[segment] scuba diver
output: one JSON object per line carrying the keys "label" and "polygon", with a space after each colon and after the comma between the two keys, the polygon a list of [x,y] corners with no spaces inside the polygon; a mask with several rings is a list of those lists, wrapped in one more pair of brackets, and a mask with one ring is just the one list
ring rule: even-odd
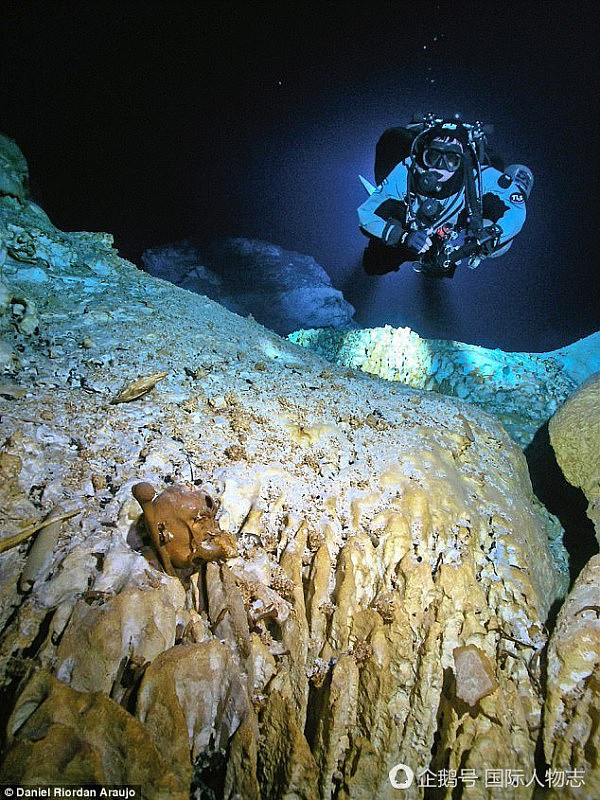
{"label": "scuba diver", "polygon": [[528,167],[516,164],[503,169],[501,160],[488,150],[486,136],[492,126],[465,123],[457,116],[448,121],[429,114],[408,126],[388,129],[379,139],[376,150],[375,169],[377,188],[360,176],[370,196],[358,209],[360,229],[370,239],[362,263],[369,275],[381,275],[399,268],[405,262],[411,263],[415,271],[438,277],[452,277],[457,265],[465,265],[474,270],[484,258],[492,258],[505,254],[525,222],[527,201],[533,185],[533,175]]}

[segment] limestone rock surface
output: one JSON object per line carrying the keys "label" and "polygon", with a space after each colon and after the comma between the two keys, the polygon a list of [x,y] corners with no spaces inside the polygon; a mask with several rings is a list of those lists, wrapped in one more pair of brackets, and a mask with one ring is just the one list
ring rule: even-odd
{"label": "limestone rock surface", "polygon": [[600,543],[600,373],[595,373],[582,384],[556,413],[549,422],[549,430],[550,440],[558,462],[567,480],[573,485],[582,489],[588,501],[588,515],[594,524],[597,537]]}
{"label": "limestone rock surface", "polygon": [[191,759],[193,764],[207,752],[226,752],[229,742],[250,710],[246,681],[233,664],[230,649],[222,642],[212,639],[206,642],[195,644],[180,644],[165,651],[150,664],[141,683],[137,700],[136,715],[143,723],[169,763],[183,766],[183,777],[189,769]]}
{"label": "limestone rock surface", "polygon": [[229,238],[214,242],[203,254],[191,240],[152,248],[143,252],[142,261],[147,272],[217,301],[232,311],[245,316],[251,314],[255,320],[283,336],[301,327],[347,327],[352,324],[354,309],[332,285],[328,274],[312,257],[287,250],[268,242],[239,238]]}
{"label": "limestone rock surface", "polygon": [[[143,782],[147,797],[216,791],[225,798],[396,798],[388,773],[398,762],[410,765],[416,773],[471,770],[479,775],[475,797],[496,797],[483,783],[485,768],[533,770],[543,707],[540,658],[547,641],[545,623],[550,606],[566,592],[566,566],[555,524],[533,497],[524,456],[497,421],[474,405],[339,367],[207,299],[147,275],[118,257],[105,234],[62,234],[34,204],[0,196],[0,224],[28,247],[7,249],[5,273],[13,292],[35,304],[40,318],[37,331],[22,331],[9,313],[0,317],[0,331],[14,354],[3,370],[18,391],[0,393],[1,544],[58,507],[79,512],[53,530],[51,556],[20,585],[32,538],[0,553],[0,680],[3,708],[10,713],[2,775],[23,783],[63,773],[77,779]],[[140,481],[159,491],[177,483],[205,489],[217,503],[216,524],[237,542],[239,556],[166,575],[144,537],[141,508],[130,491]],[[473,647],[490,687],[461,699],[456,689],[471,683],[468,660],[461,665],[457,688],[455,649]],[[125,402],[113,402],[124,386],[166,372],[150,390]],[[403,795],[410,800],[425,795],[417,780]],[[531,798],[532,788],[521,784],[509,797]],[[437,794],[450,800],[454,790],[446,785]],[[107,753],[119,752],[113,770]]]}
{"label": "limestone rock surface", "polygon": [[548,647],[547,696],[544,713],[544,747],[546,760],[557,775],[576,771],[580,777],[582,786],[557,786],[550,795],[557,800],[592,800],[600,795],[600,657],[600,556],[594,556],[581,573],[562,608]]}
{"label": "limestone rock surface", "polygon": [[145,797],[163,800],[183,800],[188,797],[188,782],[179,780],[146,728],[118,704],[101,692],[86,693],[78,692],[62,683],[45,671],[39,671],[30,681],[17,702],[7,726],[9,752],[0,769],[0,782],[5,783],[26,783],[42,785],[75,786],[88,783],[111,785],[135,784],[144,786]]}

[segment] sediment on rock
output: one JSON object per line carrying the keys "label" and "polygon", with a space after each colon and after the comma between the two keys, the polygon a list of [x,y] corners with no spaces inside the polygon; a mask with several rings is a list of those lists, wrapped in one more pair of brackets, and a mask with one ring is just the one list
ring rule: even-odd
{"label": "sediment on rock", "polygon": [[0,782],[7,783],[47,785],[55,784],[76,786],[94,783],[102,785],[144,785],[147,798],[188,798],[189,776],[176,774],[159,747],[155,745],[148,729],[102,692],[83,693],[70,688],[42,669],[34,675],[19,698],[7,725],[8,752],[0,769]]}

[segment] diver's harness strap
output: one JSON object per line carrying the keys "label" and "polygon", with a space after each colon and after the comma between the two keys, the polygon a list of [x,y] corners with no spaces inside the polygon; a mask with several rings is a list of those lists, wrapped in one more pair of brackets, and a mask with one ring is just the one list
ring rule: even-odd
{"label": "diver's harness strap", "polygon": [[[481,173],[479,161],[474,155],[470,147],[467,147],[464,152],[464,173],[465,199],[467,214],[467,229],[469,234],[476,237],[483,226],[483,221],[481,179]],[[475,183],[475,171],[477,171],[477,187]]]}

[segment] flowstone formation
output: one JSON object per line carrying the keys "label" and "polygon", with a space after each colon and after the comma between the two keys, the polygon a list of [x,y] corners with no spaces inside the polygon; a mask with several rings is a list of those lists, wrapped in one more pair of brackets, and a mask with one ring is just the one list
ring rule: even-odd
{"label": "flowstone formation", "polygon": [[334,363],[361,370],[391,381],[398,381],[413,387],[459,398],[475,404],[497,417],[516,442],[523,448],[531,442],[536,432],[568,398],[579,384],[600,369],[600,332],[561,349],[547,353],[509,353],[451,341],[423,339],[410,329],[386,326],[382,328],[346,331],[326,330],[302,330],[289,335],[290,341],[308,348]]}
{"label": "flowstone formation", "polygon": [[[501,791],[502,798],[529,798],[543,711],[542,659],[547,643],[546,619],[550,606],[566,592],[566,565],[556,524],[533,497],[524,456],[496,420],[472,405],[340,368],[197,295],[143,274],[116,255],[106,234],[59,233],[37,206],[8,195],[0,197],[2,235],[30,237],[29,251],[7,250],[4,272],[13,293],[37,308],[37,329],[23,332],[10,312],[0,318],[0,329],[12,357],[5,362],[1,399],[0,670],[3,751],[0,782],[67,784],[86,782],[142,784],[144,798],[343,798],[396,798],[389,772],[402,763],[417,773],[404,798],[422,798],[435,779],[439,798],[497,798],[499,792],[486,784],[486,769],[511,770],[524,779]],[[173,485],[214,498],[219,532],[235,541],[237,554],[165,573],[145,533],[141,507],[131,491],[138,484],[138,497],[146,505]],[[204,502],[196,510],[154,520],[166,538],[172,517],[193,529]]]}

